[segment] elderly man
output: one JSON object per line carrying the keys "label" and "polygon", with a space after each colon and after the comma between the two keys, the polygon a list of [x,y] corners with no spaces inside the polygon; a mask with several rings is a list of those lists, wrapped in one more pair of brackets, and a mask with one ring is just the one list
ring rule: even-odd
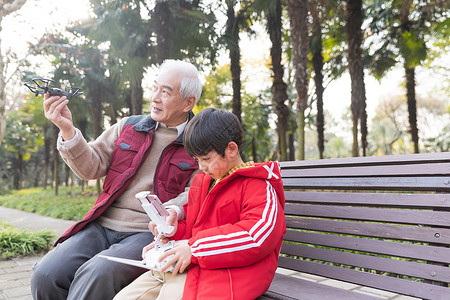
{"label": "elderly man", "polygon": [[66,231],[56,243],[56,247],[46,255],[33,268],[31,287],[34,299],[112,299],[116,293],[146,270],[109,261],[96,256],[99,254],[132,259],[141,259],[142,248],[153,240],[153,236],[148,229],[149,219],[135,197],[135,193],[146,190],[153,190],[169,210],[171,218],[182,217],[181,206],[187,202],[187,192],[191,179],[198,171],[198,164],[185,151],[182,139],[185,126],[193,116],[191,111],[201,96],[202,87],[197,69],[190,63],[174,60],[166,60],[159,69],[159,74],[154,83],[150,115],[128,117],[113,125],[94,141],[87,143],[79,130],[74,127],[66,97],[44,95],[44,115],[60,129],[58,148],[63,159],[81,179],[98,179],[106,175],[102,191],[93,207],[82,220]]}

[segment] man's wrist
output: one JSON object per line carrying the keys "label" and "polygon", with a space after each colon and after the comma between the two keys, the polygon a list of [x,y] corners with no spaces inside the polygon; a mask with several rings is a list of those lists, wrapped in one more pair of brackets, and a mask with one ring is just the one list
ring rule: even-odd
{"label": "man's wrist", "polygon": [[76,136],[76,130],[74,129],[67,132],[62,132],[61,130],[61,137],[63,141],[68,141],[72,139]]}
{"label": "man's wrist", "polygon": [[74,135],[71,139],[67,140],[63,138],[62,133],[63,132],[59,132],[58,137],[58,143],[59,145],[63,145],[66,147],[70,147],[76,144],[77,140],[78,140],[79,134],[77,130],[75,130],[75,134]]}

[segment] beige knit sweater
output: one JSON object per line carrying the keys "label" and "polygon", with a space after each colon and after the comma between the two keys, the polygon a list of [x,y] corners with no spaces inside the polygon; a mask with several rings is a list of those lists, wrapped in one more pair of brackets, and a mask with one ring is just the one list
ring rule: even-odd
{"label": "beige knit sweater", "polygon": [[[99,221],[104,227],[121,232],[140,232],[148,230],[148,226],[149,218],[141,207],[139,201],[135,198],[135,194],[142,191],[151,191],[153,187],[153,179],[157,163],[162,151],[166,146],[177,138],[177,128],[170,128],[160,123],[155,132],[154,139],[149,154],[133,180],[126,190],[121,194],[99,219]],[[63,159],[77,176],[84,180],[98,179],[106,175],[109,165],[110,160],[114,147],[114,142],[119,136],[123,126],[128,118],[124,118],[103,132],[95,141],[87,143],[78,129],[76,136],[72,141],[63,142],[61,138],[58,139],[58,149]],[[188,187],[184,192],[177,197],[165,203],[165,205],[176,205],[181,208],[187,201],[187,195]],[[191,179],[197,172],[194,173]]]}

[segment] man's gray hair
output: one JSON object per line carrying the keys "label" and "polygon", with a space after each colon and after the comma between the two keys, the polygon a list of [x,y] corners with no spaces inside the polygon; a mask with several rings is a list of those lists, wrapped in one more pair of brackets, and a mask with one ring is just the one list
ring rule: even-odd
{"label": "man's gray hair", "polygon": [[180,84],[180,93],[183,99],[195,97],[195,105],[199,101],[202,91],[202,84],[199,77],[199,73],[196,67],[191,63],[179,60],[167,59],[166,58],[159,68],[160,72],[164,71],[177,72],[180,76],[181,81]]}

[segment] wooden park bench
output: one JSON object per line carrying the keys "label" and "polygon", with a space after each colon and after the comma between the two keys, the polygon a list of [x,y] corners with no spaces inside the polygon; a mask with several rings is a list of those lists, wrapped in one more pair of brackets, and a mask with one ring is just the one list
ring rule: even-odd
{"label": "wooden park bench", "polygon": [[[306,161],[280,162],[281,166],[286,198],[285,210],[287,231],[279,258],[279,267],[385,291],[425,299],[450,299],[450,152],[439,153],[333,159]],[[277,273],[268,292],[258,299],[375,299],[373,296]]]}

